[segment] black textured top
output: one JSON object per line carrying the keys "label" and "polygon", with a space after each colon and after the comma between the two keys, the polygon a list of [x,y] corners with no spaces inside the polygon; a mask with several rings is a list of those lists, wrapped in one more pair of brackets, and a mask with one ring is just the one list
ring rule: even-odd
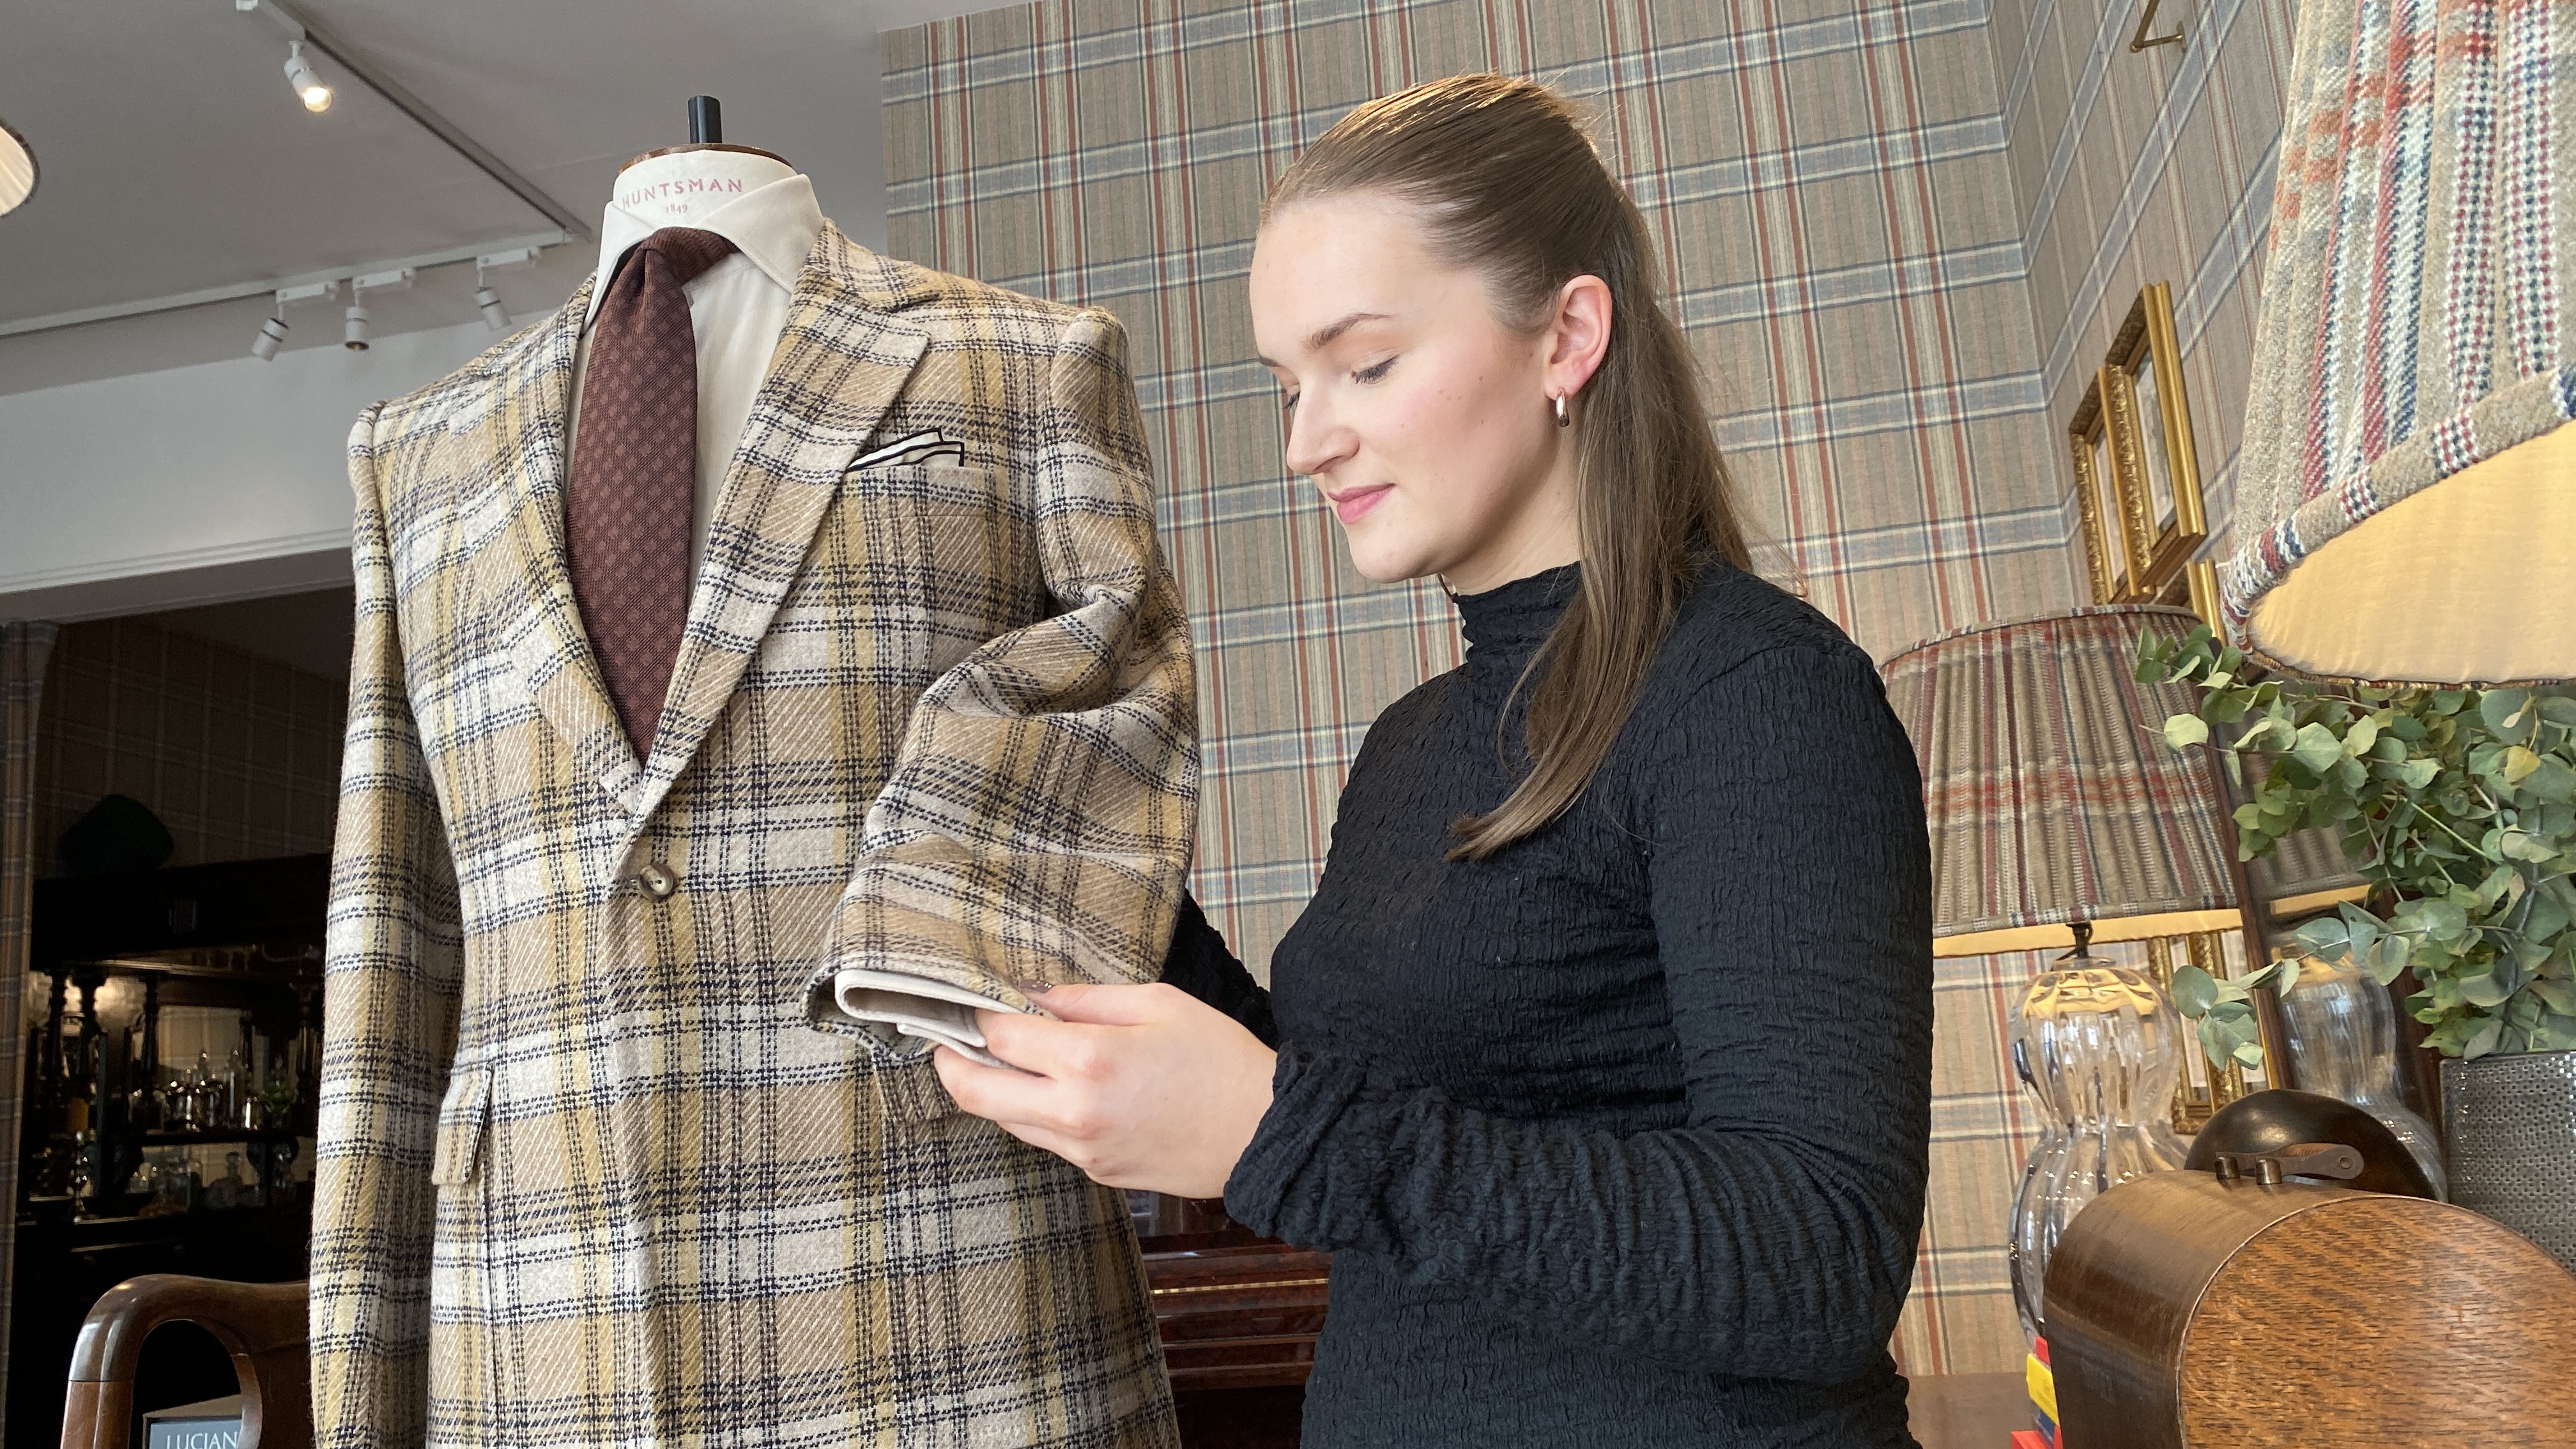
{"label": "black textured top", "polygon": [[1468,660],[1385,710],[1355,760],[1317,894],[1276,950],[1267,1001],[1193,906],[1184,912],[1165,977],[1234,1014],[1279,1046],[1274,1102],[1227,1186],[1228,1213],[1253,1229],[1336,1254],[1329,1312],[1307,1396],[1309,1446],[1907,1446],[1905,1390],[1886,1349],[1911,1277],[1927,1168],[1932,992],[1927,845],[1916,760],[1867,656],[1806,603],[1740,571],[1713,564],[1681,609],[1619,740],[1578,805],[1549,828],[1482,863],[1447,861],[1451,821],[1499,805],[1511,788],[1498,739],[1524,764],[1519,713],[1497,730],[1515,682],[1581,581],[1573,565],[1460,600]]}

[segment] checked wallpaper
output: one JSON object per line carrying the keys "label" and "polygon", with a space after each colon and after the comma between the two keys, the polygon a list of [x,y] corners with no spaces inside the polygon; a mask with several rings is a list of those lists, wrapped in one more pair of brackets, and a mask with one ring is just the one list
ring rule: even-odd
{"label": "checked wallpaper", "polygon": [[[2035,289],[2030,232],[2062,247],[2036,184],[2067,172],[2027,159],[2086,111],[2053,81],[2073,0],[1042,0],[883,36],[891,252],[1027,293],[1106,308],[1124,320],[1156,458],[1164,538],[1199,644],[1206,775],[1194,890],[1257,974],[1316,881],[1346,766],[1379,708],[1461,657],[1452,611],[1434,586],[1375,587],[1350,572],[1330,513],[1283,465],[1276,387],[1254,360],[1243,283],[1262,195],[1290,158],[1358,101],[1437,75],[1488,68],[1544,79],[1595,108],[1597,144],[1656,227],[1677,312],[1709,375],[1715,426],[1777,567],[1879,659],[1958,626],[2064,609],[2081,602],[2073,504],[2051,397],[2079,308],[2056,259]],[[2011,1370],[2021,1361],[2003,1253],[2008,1206],[2034,1123],[2008,1077],[2003,1024],[2040,958],[2017,955],[1940,962],[1932,1192],[1915,1293],[1894,1347],[1909,1373]],[[2083,132],[2078,179],[2128,142]],[[2218,209],[2241,241],[2245,213]]]}

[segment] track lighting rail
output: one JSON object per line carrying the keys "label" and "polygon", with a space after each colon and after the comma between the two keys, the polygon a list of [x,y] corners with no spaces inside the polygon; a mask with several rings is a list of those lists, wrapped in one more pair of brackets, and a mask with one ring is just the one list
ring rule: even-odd
{"label": "track lighting rail", "polygon": [[560,230],[454,247],[410,257],[304,273],[288,278],[253,281],[0,323],[0,337],[4,337],[229,301],[324,283],[337,283],[359,275],[409,268],[416,270],[473,261],[478,258],[518,249],[540,250],[565,243],[569,238]]}
{"label": "track lighting rail", "polygon": [[587,240],[592,234],[579,217],[507,165],[454,124],[353,49],[283,0],[235,0],[236,10],[263,12],[287,37],[326,55],[472,164],[575,239]]}

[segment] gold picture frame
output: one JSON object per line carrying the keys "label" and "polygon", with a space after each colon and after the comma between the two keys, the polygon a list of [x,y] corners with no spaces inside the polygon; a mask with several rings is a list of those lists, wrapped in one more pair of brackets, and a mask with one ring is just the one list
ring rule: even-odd
{"label": "gold picture frame", "polygon": [[2185,603],[2204,623],[2223,637],[2226,631],[2222,617],[2219,590],[2214,563],[2204,559],[2192,562],[2185,571]]}
{"label": "gold picture frame", "polygon": [[2129,569],[2124,534],[2118,520],[2122,506],[2103,397],[2109,379],[2106,369],[2097,369],[2093,383],[2086,389],[2068,425],[2067,435],[2076,483],[2080,521],[2095,604],[2119,603],[2129,598]]}
{"label": "gold picture frame", "polygon": [[2100,383],[2119,483],[2121,534],[2129,564],[2127,598],[2150,599],[2185,574],[2208,533],[2168,284],[2158,281],[2143,287],[2112,343]]}

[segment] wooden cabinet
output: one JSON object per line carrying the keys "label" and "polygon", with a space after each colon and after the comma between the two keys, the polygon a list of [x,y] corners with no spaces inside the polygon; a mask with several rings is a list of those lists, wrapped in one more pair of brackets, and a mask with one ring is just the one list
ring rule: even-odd
{"label": "wooden cabinet", "polygon": [[1328,1303],[1330,1256],[1258,1238],[1219,1217],[1213,1230],[1143,1237],[1148,1283],[1188,1449],[1290,1449],[1298,1443],[1303,1391]]}

